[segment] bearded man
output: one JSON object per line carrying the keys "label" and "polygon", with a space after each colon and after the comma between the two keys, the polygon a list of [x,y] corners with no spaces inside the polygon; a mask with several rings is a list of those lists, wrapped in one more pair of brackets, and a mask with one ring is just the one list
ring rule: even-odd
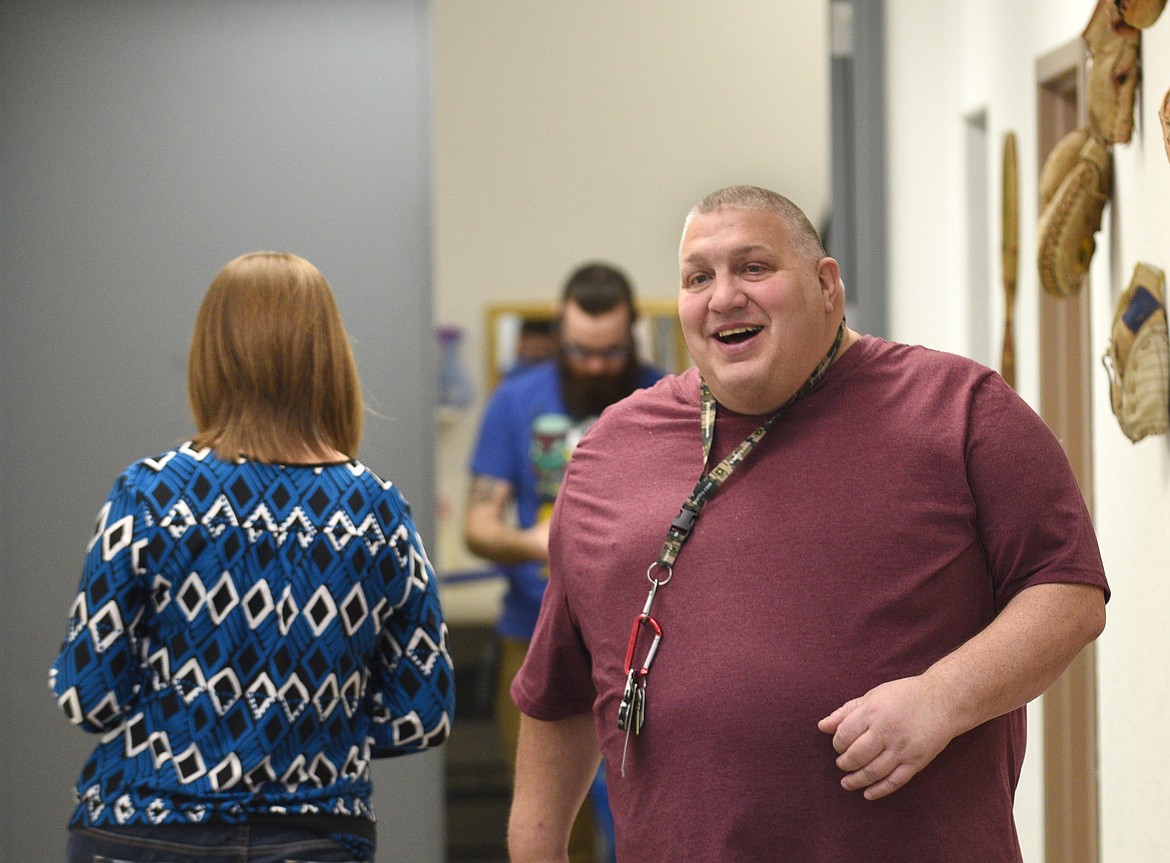
{"label": "bearded man", "polygon": [[[470,466],[472,481],[465,522],[465,540],[472,553],[501,565],[509,582],[497,628],[499,643],[495,713],[509,767],[514,764],[520,716],[509,694],[510,684],[526,655],[547,583],[548,524],[564,471],[575,444],[606,407],[663,377],[663,372],[638,360],[633,330],[637,315],[631,282],[618,269],[600,262],[580,266],[564,284],[557,317],[557,358],[508,375],[489,399]],[[593,862],[593,829],[587,806],[574,827],[569,859]]]}

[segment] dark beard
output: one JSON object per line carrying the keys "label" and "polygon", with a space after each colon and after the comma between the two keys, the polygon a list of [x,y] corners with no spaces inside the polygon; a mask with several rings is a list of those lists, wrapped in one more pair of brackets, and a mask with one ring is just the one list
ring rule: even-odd
{"label": "dark beard", "polygon": [[629,395],[636,389],[640,365],[633,356],[618,374],[599,376],[583,376],[575,374],[568,366],[564,356],[559,356],[558,361],[562,399],[568,415],[576,421],[599,416],[603,409]]}

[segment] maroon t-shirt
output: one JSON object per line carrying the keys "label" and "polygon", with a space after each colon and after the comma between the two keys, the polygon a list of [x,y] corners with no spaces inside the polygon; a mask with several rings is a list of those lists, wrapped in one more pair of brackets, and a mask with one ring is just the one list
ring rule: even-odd
{"label": "maroon t-shirt", "polygon": [[[616,723],[631,624],[647,599],[647,567],[657,558],[665,533],[702,470],[696,370],[666,379],[610,408],[577,447],[563,485],[552,527],[550,584],[527,661],[511,689],[521,711],[547,721],[592,711],[606,767],[619,859],[658,861],[1019,861],[1012,806],[1026,739],[1023,708],[961,735],[903,789],[874,803],[842,789],[830,737],[816,729],[819,718],[884,681],[915,675],[977,633],[1023,588],[1049,581],[1107,586],[1090,518],[1063,451],[1045,424],[994,372],[960,357],[864,336],[832,366],[819,389],[793,406],[708,503],[651,611],[664,633],[648,682],[645,728],[629,744],[624,777],[619,773],[625,736]],[[719,409],[711,467],[760,422]]]}

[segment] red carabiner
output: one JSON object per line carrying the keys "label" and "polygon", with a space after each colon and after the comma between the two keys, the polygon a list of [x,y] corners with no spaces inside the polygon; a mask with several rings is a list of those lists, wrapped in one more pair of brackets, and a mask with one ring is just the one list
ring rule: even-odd
{"label": "red carabiner", "polygon": [[625,672],[628,676],[633,668],[634,656],[640,630],[644,624],[649,626],[654,632],[654,637],[641,668],[637,671],[637,678],[643,678],[647,676],[662,637],[662,630],[657,621],[646,613],[642,613],[637,616],[633,624],[625,662]]}

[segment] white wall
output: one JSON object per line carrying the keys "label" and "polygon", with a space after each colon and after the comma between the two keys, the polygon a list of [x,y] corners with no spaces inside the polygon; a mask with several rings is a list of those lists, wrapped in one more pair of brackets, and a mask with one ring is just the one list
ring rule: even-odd
{"label": "white wall", "polygon": [[[969,345],[964,320],[972,289],[989,291],[993,339],[1001,339],[1003,307],[998,248],[1000,142],[1008,129],[1017,135],[1020,175],[1020,260],[1017,308],[1017,360],[1020,392],[1035,405],[1039,394],[1039,344],[1042,336],[1035,265],[1038,164],[1034,75],[1036,58],[1081,35],[1096,0],[1046,0],[1025,4],[1003,0],[887,0],[890,115],[891,337],[978,356],[987,346]],[[1170,627],[1170,593],[1166,583],[1170,549],[1170,446],[1165,435],[1130,444],[1111,415],[1105,371],[1097,366],[1092,381],[1095,522],[1113,591],[1107,628],[1098,645],[1102,860],[1111,863],[1153,863],[1170,859],[1170,836],[1164,812],[1170,792],[1170,750],[1161,744],[1170,710]],[[1117,294],[1126,286],[1138,259],[1170,270],[1170,213],[1165,205],[1170,189],[1170,170],[1156,113],[1170,82],[1170,14],[1143,34],[1143,76],[1133,141],[1113,147],[1115,187],[1097,243],[1091,274],[1092,347],[1104,351]],[[963,285],[965,259],[963,125],[967,113],[987,111],[989,139],[989,210],[993,285]],[[1033,735],[1018,808],[1027,861],[1042,861],[1037,735]]]}
{"label": "white wall", "polygon": [[[568,271],[584,257],[608,257],[629,269],[643,297],[673,297],[678,220],[697,196],[727,182],[755,182],[785,191],[818,219],[828,210],[827,4],[742,0],[728,4],[685,2],[550,4],[536,0],[435,0],[435,320],[467,328],[465,355],[479,389],[476,405],[439,427],[439,560],[447,568],[472,565],[459,538],[467,456],[483,396],[483,312],[494,301],[551,299]],[[1003,311],[998,244],[1000,142],[1008,129],[1016,133],[1020,167],[1020,267],[1016,308],[1018,388],[1035,405],[1038,399],[1040,326],[1034,258],[1037,166],[1034,82],[1035,58],[1081,35],[1095,0],[886,0],[889,68],[890,322],[892,337],[984,358],[997,357]],[[1164,436],[1131,445],[1112,420],[1103,369],[1093,375],[1096,523],[1114,591],[1106,633],[1098,643],[1103,861],[1130,863],[1170,859],[1163,804],[1170,795],[1170,751],[1159,745],[1164,717],[1169,716],[1170,592],[1163,584],[1170,555],[1170,449]],[[1115,299],[1139,258],[1169,269],[1167,194],[1170,172],[1154,115],[1170,80],[1170,14],[1145,33],[1143,87],[1134,141],[1114,148],[1116,184],[1093,262],[1093,346],[1104,349]],[[964,129],[967,116],[987,112],[989,285],[967,285]],[[1028,863],[1043,860],[1039,735],[1033,735],[1016,809]],[[481,597],[453,610],[474,616],[495,613]],[[990,308],[989,327],[969,327],[967,310]],[[970,344],[983,331],[992,344]]]}
{"label": "white wall", "polygon": [[[705,193],[731,183],[755,183],[785,192],[819,221],[828,211],[828,0],[740,0],[719,4],[698,0],[592,0],[588,3],[550,3],[545,0],[437,0],[433,3],[435,131],[435,321],[461,325],[469,332],[463,352],[478,389],[475,406],[442,424],[438,444],[439,562],[448,569],[475,564],[462,546],[460,527],[467,486],[466,466],[484,396],[484,311],[493,302],[554,299],[568,273],[585,258],[606,258],[628,270],[640,297],[673,299],[677,290],[677,244],[684,212]],[[493,598],[460,605],[454,592],[448,613],[494,616]]]}

